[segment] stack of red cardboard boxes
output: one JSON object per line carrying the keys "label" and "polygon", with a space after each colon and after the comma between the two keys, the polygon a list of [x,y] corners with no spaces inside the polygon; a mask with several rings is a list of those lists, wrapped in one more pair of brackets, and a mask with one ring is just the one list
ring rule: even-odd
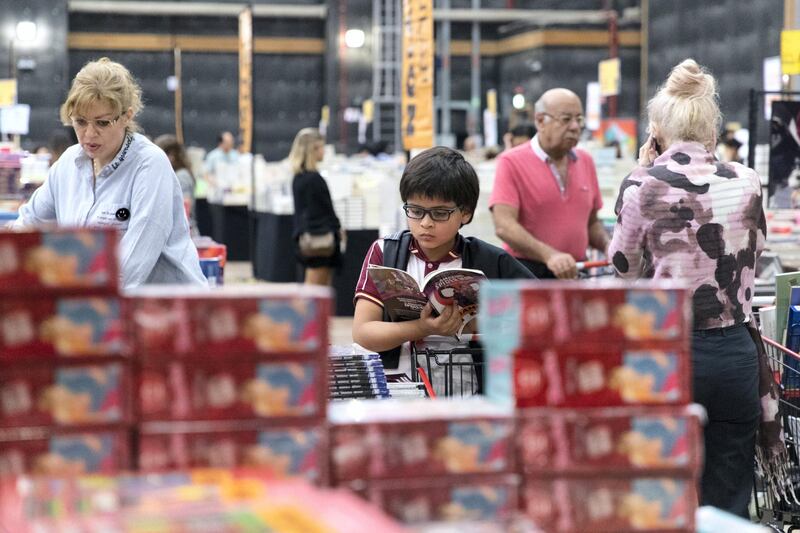
{"label": "stack of red cardboard boxes", "polygon": [[277,475],[300,475],[317,482],[327,481],[327,441],[326,428],[328,323],[331,305],[329,289],[291,286],[270,288],[251,286],[216,290],[192,292],[185,287],[147,288],[130,295],[131,323],[137,361],[136,410],[139,423],[137,466],[142,472],[199,467],[256,467],[270,469]]}
{"label": "stack of red cardboard boxes", "polygon": [[355,490],[403,523],[416,524],[437,521],[480,521],[504,523],[511,519],[518,505],[518,495],[514,456],[514,412],[481,399],[473,398],[461,400],[387,400],[335,402],[330,405],[332,472],[333,484]]}
{"label": "stack of red cardboard boxes", "polygon": [[505,282],[488,284],[483,291],[481,323],[489,369],[488,391],[497,400],[513,402],[518,409],[517,451],[522,477],[522,512],[544,531],[560,532],[692,531],[697,502],[695,488],[701,457],[700,425],[690,406],[689,308],[684,288],[673,284],[653,283],[632,287],[616,282],[589,285],[572,283],[543,284]]}
{"label": "stack of red cardboard boxes", "polygon": [[40,232],[0,232],[0,475],[34,472],[60,474],[91,472],[113,472],[129,467],[129,445],[131,417],[130,395],[131,373],[124,327],[125,306],[118,294],[117,238],[114,231],[80,229]]}

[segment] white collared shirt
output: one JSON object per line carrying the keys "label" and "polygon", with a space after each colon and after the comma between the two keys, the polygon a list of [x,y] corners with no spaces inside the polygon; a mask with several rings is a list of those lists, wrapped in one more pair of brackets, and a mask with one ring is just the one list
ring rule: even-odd
{"label": "white collared shirt", "polygon": [[191,239],[183,205],[183,198],[178,180],[165,153],[141,134],[128,134],[114,159],[93,179],[92,161],[78,143],[67,149],[50,170],[47,180],[20,209],[15,228],[56,222],[60,226],[92,226],[117,228],[120,235],[119,253],[120,257],[121,286],[126,289],[153,283],[181,283],[207,286],[207,281],[200,268],[197,250]]}
{"label": "white collared shirt", "polygon": [[[539,142],[538,133],[530,140],[530,145],[534,153],[537,157],[548,165],[558,185],[562,195],[564,195],[566,191],[566,186],[565,177],[561,175],[557,167],[550,156],[543,150]],[[572,149],[567,156],[574,161],[577,157]]]}

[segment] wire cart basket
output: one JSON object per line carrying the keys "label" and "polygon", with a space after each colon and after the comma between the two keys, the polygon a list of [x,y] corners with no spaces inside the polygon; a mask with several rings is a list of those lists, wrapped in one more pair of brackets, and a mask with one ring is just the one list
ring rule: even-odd
{"label": "wire cart basket", "polygon": [[[754,499],[756,514],[762,523],[778,533],[800,531],[800,355],[772,340],[763,337],[768,363],[775,379],[780,385],[779,409],[782,417],[789,464],[778,466],[789,475],[773,481],[769,476],[764,476],[760,466],[756,467],[754,491]],[[786,524],[789,528],[784,530]]]}
{"label": "wire cart basket", "polygon": [[420,342],[411,342],[412,373],[411,380],[424,382],[428,396],[433,397],[441,396],[452,397],[470,396],[483,393],[483,370],[484,366],[483,349],[480,343],[480,334],[464,335],[461,342],[454,346],[454,339],[449,337],[429,337]]}

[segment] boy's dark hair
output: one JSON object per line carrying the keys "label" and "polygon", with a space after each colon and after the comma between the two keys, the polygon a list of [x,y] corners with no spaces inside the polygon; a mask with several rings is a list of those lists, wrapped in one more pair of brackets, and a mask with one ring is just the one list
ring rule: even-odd
{"label": "boy's dark hair", "polygon": [[462,211],[474,214],[480,193],[479,181],[475,171],[459,152],[442,146],[429,149],[414,157],[407,165],[403,173],[400,183],[400,193],[402,201],[406,202],[410,197],[415,196],[455,203]]}

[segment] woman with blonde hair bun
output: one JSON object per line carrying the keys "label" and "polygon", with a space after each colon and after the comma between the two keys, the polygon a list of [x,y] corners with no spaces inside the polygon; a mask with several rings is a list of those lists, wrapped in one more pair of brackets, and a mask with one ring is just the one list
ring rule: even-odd
{"label": "woman with blonde hair bun", "polygon": [[694,400],[705,407],[709,418],[704,433],[706,455],[700,488],[700,502],[746,517],[752,488],[756,432],[760,418],[759,364],[756,346],[750,328],[756,261],[764,246],[767,226],[762,206],[760,179],[756,172],[738,163],[724,163],[717,160],[714,151],[721,122],[715,78],[690,58],[674,67],[666,81],[647,105],[649,137],[640,150],[639,164],[622,183],[616,205],[618,219],[608,253],[618,274],[624,278],[678,279],[687,284],[693,313],[692,358]]}
{"label": "woman with blonde hair bun", "polygon": [[340,242],[341,238],[341,225],[333,207],[329,190],[325,181],[318,171],[318,165],[324,158],[324,138],[316,128],[304,128],[296,135],[288,158],[294,175],[292,186],[295,210],[294,217],[294,237],[296,245],[295,256],[305,272],[304,283],[320,285],[331,285],[334,269],[341,264]]}
{"label": "woman with blonde hair bun", "polygon": [[44,183],[20,209],[15,227],[33,226],[55,222],[59,225],[104,227],[116,229],[120,237],[119,244],[121,284],[124,288],[133,288],[143,284],[172,283],[208,285],[200,267],[197,251],[191,240],[180,187],[167,155],[138,131],[137,116],[143,108],[140,88],[131,74],[124,66],[106,57],[86,64],[76,75],[60,113],[63,123],[73,127],[79,143],[68,148],[51,168]]}

